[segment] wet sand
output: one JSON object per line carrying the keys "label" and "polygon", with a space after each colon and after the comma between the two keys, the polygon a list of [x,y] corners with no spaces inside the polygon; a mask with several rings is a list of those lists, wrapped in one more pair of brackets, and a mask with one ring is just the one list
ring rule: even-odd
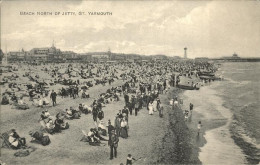
{"label": "wet sand", "polygon": [[229,129],[232,117],[230,110],[223,107],[223,100],[219,97],[218,97],[216,92],[209,87],[211,86],[205,86],[200,89],[200,91],[187,91],[184,93],[184,97],[187,102],[192,102],[195,108],[194,108],[191,122],[188,127],[195,132],[197,131],[197,125],[198,121],[202,121],[202,135],[198,136],[194,132],[194,136],[197,140],[197,145],[198,149],[194,152],[198,154],[199,159],[202,164],[214,164],[218,161],[218,164],[242,164],[246,163],[245,157],[241,150],[234,142],[231,136]]}

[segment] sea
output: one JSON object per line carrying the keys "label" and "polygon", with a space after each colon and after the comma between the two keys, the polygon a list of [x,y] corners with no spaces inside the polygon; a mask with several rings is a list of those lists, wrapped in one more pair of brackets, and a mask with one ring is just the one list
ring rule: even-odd
{"label": "sea", "polygon": [[192,102],[194,105],[194,112],[201,114],[202,126],[204,121],[204,123],[208,123],[223,119],[225,121],[222,125],[211,128],[204,126],[205,132],[204,136],[206,143],[200,148],[199,157],[202,164],[259,164],[260,156],[260,78],[260,62],[234,62],[232,63],[221,63],[221,64],[216,74],[222,75],[224,79],[221,81],[216,81],[204,84],[198,91],[185,91],[184,94],[188,102]]}

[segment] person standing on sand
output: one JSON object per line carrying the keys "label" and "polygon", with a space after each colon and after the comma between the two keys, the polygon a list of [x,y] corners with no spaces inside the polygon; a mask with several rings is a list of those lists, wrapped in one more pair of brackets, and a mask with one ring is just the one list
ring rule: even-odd
{"label": "person standing on sand", "polygon": [[148,106],[149,111],[149,115],[153,115],[153,101],[151,100]]}
{"label": "person standing on sand", "polygon": [[198,130],[198,137],[202,126],[201,121],[199,121],[197,126]]}
{"label": "person standing on sand", "polygon": [[122,114],[124,114],[125,113],[128,118],[129,110],[125,105],[123,111],[122,109]]}
{"label": "person standing on sand", "polygon": [[193,104],[191,102],[190,104],[190,112],[192,113],[193,108]]}
{"label": "person standing on sand", "polygon": [[108,127],[107,125],[108,129],[109,141],[111,139],[112,131],[113,130],[115,130],[115,127],[111,125],[111,121],[109,119],[108,122]]}
{"label": "person standing on sand", "polygon": [[174,109],[176,106],[177,108],[179,104],[176,96],[173,106],[174,104]]}
{"label": "person standing on sand", "polygon": [[98,114],[98,109],[97,104],[94,104],[92,111],[93,119],[95,123],[97,122]]}
{"label": "person standing on sand", "polygon": [[53,89],[52,92],[50,95],[50,97],[53,103],[53,106],[57,105],[56,104],[56,99],[57,95],[55,91]]}
{"label": "person standing on sand", "polygon": [[112,135],[111,133],[111,138],[109,139],[110,153],[110,160],[114,159],[112,158],[115,157],[116,159],[117,155],[117,150],[119,139],[117,135],[116,135],[114,130],[111,131]]}
{"label": "person standing on sand", "polygon": [[116,132],[117,135],[120,136],[120,131],[121,123],[121,119],[118,113],[115,119],[114,125]]}
{"label": "person standing on sand", "polygon": [[124,96],[125,102],[126,107],[127,106],[129,102],[129,96],[126,92]]}

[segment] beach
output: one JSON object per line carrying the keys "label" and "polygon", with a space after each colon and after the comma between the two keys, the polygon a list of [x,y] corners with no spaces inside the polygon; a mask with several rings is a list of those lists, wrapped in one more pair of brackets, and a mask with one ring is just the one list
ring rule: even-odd
{"label": "beach", "polygon": [[[250,163],[255,164],[259,161],[257,153],[258,148],[252,144],[248,145],[248,148],[243,148],[245,142],[242,138],[237,130],[235,117],[236,111],[228,107],[227,103],[222,96],[223,92],[221,86],[226,85],[231,81],[218,81],[203,84],[199,90],[186,90],[174,87],[170,87],[159,95],[164,111],[163,117],[159,117],[158,111],[152,115],[148,115],[148,111],[146,107],[141,108],[137,116],[133,115],[129,115],[129,136],[127,139],[119,138],[118,153],[117,158],[109,159],[110,150],[107,141],[102,141],[101,146],[92,146],[85,142],[81,141],[83,135],[82,131],[87,132],[96,125],[93,121],[92,114],[82,114],[81,119],[67,120],[70,126],[69,129],[57,134],[48,134],[52,144],[45,146],[30,142],[29,131],[35,130],[39,130],[40,126],[39,120],[42,110],[48,109],[52,116],[70,107],[76,107],[81,103],[89,105],[102,93],[113,87],[122,86],[126,81],[122,79],[118,79],[110,85],[95,85],[87,90],[90,96],[88,99],[65,97],[66,98],[57,97],[57,106],[50,105],[43,108],[30,105],[30,109],[24,110],[13,109],[11,105],[1,105],[1,133],[14,128],[18,131],[20,135],[26,138],[27,144],[35,150],[25,157],[14,157],[15,150],[1,148],[1,161],[8,164],[116,164],[125,163],[127,155],[130,154],[135,158],[134,163],[137,164],[215,164],[215,162],[226,164],[245,164]],[[110,119],[113,125],[117,113],[125,106],[124,95],[119,94],[119,101],[113,101],[103,106],[105,126]],[[188,119],[184,121],[184,111],[189,109],[190,102],[194,105],[193,111],[189,113]],[[170,106],[169,100],[176,98],[179,102],[177,107]],[[182,80],[194,81],[198,81],[197,77],[182,77]],[[62,87],[59,83],[50,87],[49,90],[56,90]],[[197,124],[200,120],[202,123],[202,128],[198,136]],[[40,75],[49,76],[44,72],[36,68]],[[15,72],[22,76],[26,70],[22,70]],[[19,79],[22,83],[27,81],[25,77],[20,77]],[[118,77],[123,71],[118,71]],[[240,82],[237,86],[241,86]],[[104,139],[108,139],[107,135]]]}
{"label": "beach", "polygon": [[[48,106],[43,108],[30,106],[30,109],[22,110],[12,109],[10,105],[1,105],[1,132],[7,131],[14,127],[21,136],[26,138],[28,146],[35,148],[35,151],[31,152],[29,156],[23,157],[15,157],[14,153],[18,151],[4,148],[1,148],[1,161],[8,164],[94,164],[116,164],[125,163],[127,155],[131,154],[137,159],[136,163],[140,164],[144,164],[172,162],[171,157],[172,153],[171,149],[176,149],[174,144],[175,142],[172,138],[173,134],[169,133],[169,130],[173,128],[172,122],[170,116],[173,112],[169,102],[173,95],[177,96],[180,90],[176,88],[170,88],[168,93],[165,93],[159,96],[165,109],[163,118],[160,118],[158,112],[155,112],[154,115],[148,115],[148,111],[145,107],[141,109],[137,116],[133,115],[129,117],[129,137],[126,139],[120,138],[118,150],[118,158],[109,161],[109,147],[106,141],[102,142],[102,146],[90,146],[88,143],[80,141],[83,136],[82,131],[88,132],[91,127],[95,126],[91,114],[85,115],[83,113],[81,119],[69,120],[70,128],[58,134],[49,135],[51,142],[51,144],[47,146],[42,146],[38,144],[30,142],[30,138],[29,131],[34,130],[39,130],[40,126],[39,119],[42,110],[47,109],[53,115],[64,110],[66,108],[73,107],[77,107],[80,103],[84,103],[88,105],[101,93],[112,87],[120,86],[125,82],[122,80],[118,80],[110,85],[96,85],[88,90],[91,98],[87,99],[75,98],[77,99],[58,97],[56,107]],[[109,119],[114,123],[114,119],[119,110],[125,106],[123,95],[121,95],[119,101],[108,104],[103,108],[106,124]],[[178,118],[182,121],[183,115],[181,109],[176,109]],[[56,90],[61,87],[59,85],[50,86],[50,90]],[[183,161],[184,158],[177,158],[175,155],[174,161],[179,162]],[[24,77],[20,77],[20,81],[26,81]],[[44,75],[42,71],[38,70],[39,74]],[[19,75],[25,74],[18,71]],[[185,154],[185,159],[189,156]]]}

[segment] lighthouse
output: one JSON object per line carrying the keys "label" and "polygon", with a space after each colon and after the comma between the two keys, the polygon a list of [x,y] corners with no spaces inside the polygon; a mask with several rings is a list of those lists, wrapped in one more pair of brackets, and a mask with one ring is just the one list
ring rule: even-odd
{"label": "lighthouse", "polygon": [[184,51],[184,58],[187,58],[187,48],[185,46]]}

